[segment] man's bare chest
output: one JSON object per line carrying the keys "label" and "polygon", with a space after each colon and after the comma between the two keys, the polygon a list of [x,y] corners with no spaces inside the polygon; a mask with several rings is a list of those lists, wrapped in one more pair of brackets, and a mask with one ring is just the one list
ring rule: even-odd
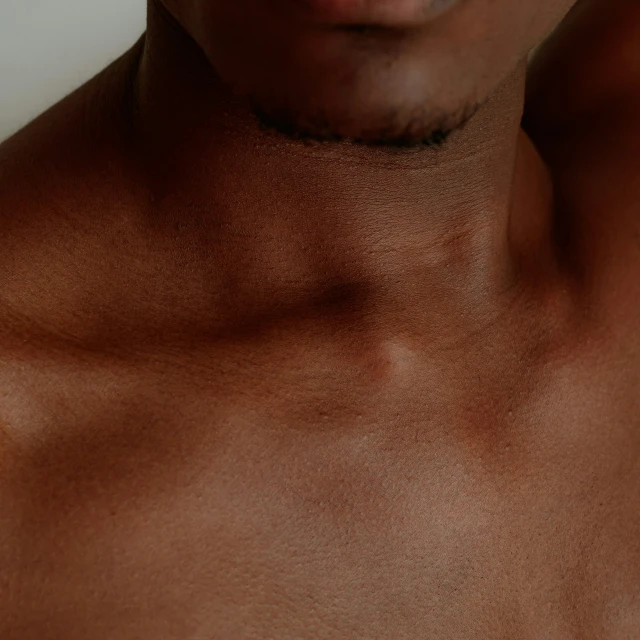
{"label": "man's bare chest", "polygon": [[2,537],[4,609],[2,638],[315,638],[618,638],[633,638],[640,624],[640,420],[628,388],[610,386],[603,372],[596,378],[568,367],[531,393],[508,400],[487,391],[462,394],[447,418],[440,404],[415,394],[397,402],[356,403],[348,413],[333,404],[290,401],[291,412],[274,411],[274,404],[233,409],[189,397],[167,396],[164,408],[139,401],[113,404],[111,416],[94,405],[95,425],[74,425],[54,438],[41,435],[46,446],[29,446],[11,462]]}

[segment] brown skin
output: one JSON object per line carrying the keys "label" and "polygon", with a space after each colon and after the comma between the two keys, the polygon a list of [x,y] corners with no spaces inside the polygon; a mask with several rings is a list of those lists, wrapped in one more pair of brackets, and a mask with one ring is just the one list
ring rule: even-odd
{"label": "brown skin", "polygon": [[[635,0],[585,0],[575,7],[526,72],[526,54],[571,7],[570,1],[466,0],[412,28],[412,36],[352,33],[318,33],[300,13],[264,14],[278,2],[175,2],[168,7],[201,45],[199,49],[167,11],[151,4],[148,35],[120,61],[0,147],[1,282],[0,401],[0,639],[81,640],[526,639],[636,640],[640,629],[640,85],[637,62],[640,10]],[[249,105],[273,116],[278,127],[304,134],[304,141],[260,126]],[[420,146],[451,115],[453,130],[440,147]],[[474,102],[483,103],[472,118],[460,118]]]}

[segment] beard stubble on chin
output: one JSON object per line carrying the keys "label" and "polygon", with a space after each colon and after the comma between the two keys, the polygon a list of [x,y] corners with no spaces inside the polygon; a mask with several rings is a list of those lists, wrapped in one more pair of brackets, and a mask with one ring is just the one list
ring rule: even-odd
{"label": "beard stubble on chin", "polygon": [[481,107],[480,102],[466,105],[454,113],[435,117],[423,108],[416,108],[404,112],[398,109],[392,110],[382,118],[378,117],[376,122],[367,126],[365,116],[356,128],[351,124],[349,130],[359,129],[358,135],[347,135],[340,132],[341,127],[320,111],[312,113],[298,113],[291,108],[275,107],[268,107],[249,96],[250,107],[260,126],[265,131],[280,134],[292,139],[310,143],[348,143],[364,146],[381,147],[396,151],[440,148],[454,131],[462,129]]}

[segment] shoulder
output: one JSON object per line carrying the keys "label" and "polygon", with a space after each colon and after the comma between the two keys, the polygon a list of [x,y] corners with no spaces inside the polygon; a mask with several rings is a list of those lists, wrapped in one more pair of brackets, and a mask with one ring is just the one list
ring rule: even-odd
{"label": "shoulder", "polygon": [[597,296],[595,304],[617,316],[624,313],[627,321],[636,320],[640,311],[640,188],[640,34],[640,3],[636,0],[581,0],[536,54],[529,69],[523,127],[538,149],[552,175],[563,232],[588,288]]}
{"label": "shoulder", "polygon": [[640,3],[636,0],[580,0],[569,13],[564,21],[538,51],[529,65],[523,123],[523,127],[538,149],[560,185],[591,196],[591,188],[596,188],[620,206],[623,195],[629,199],[626,204],[640,203],[640,40]]}
{"label": "shoulder", "polygon": [[569,13],[564,21],[536,53],[529,65],[523,126],[552,168],[579,166],[584,170],[594,166],[604,169],[613,163],[618,169],[625,167],[624,174],[640,172],[640,156],[637,151],[640,140],[640,3],[636,0],[580,0]]}
{"label": "shoulder", "polygon": [[122,219],[138,195],[134,188],[137,176],[127,168],[127,129],[122,119],[127,117],[123,104],[132,60],[130,52],[84,86],[50,109],[0,146],[0,356],[17,339],[24,326],[47,324],[56,313],[62,313],[77,298],[80,285],[89,286],[89,276],[99,273],[98,257],[110,260],[109,222]]}
{"label": "shoulder", "polygon": [[640,115],[636,109],[640,104],[640,3],[636,0],[579,0],[563,21],[538,50],[529,63],[525,112],[525,123],[531,135],[545,138],[587,128],[611,125],[609,115],[617,115],[637,125]]}
{"label": "shoulder", "polygon": [[132,101],[132,83],[140,50],[140,43],[84,85],[56,104],[0,145],[0,213],[5,213],[8,204],[24,201],[35,207],[39,200],[55,199],[56,193],[78,185],[95,170],[109,164],[113,158],[108,156],[121,151],[126,119],[129,115],[127,109]]}
{"label": "shoulder", "polygon": [[619,176],[616,182],[621,188],[640,187],[640,155],[638,151],[640,143],[640,3],[636,0],[581,0],[574,7],[563,22],[537,52],[529,65],[523,126],[558,179],[581,177],[582,186],[586,188],[590,185],[585,178],[613,171]]}
{"label": "shoulder", "polygon": [[599,170],[616,167],[623,181],[633,175],[635,184],[640,170],[640,156],[637,151],[640,140],[640,3],[636,0],[579,0],[563,22],[536,53],[529,66],[523,124],[524,128],[552,168],[559,172]]}

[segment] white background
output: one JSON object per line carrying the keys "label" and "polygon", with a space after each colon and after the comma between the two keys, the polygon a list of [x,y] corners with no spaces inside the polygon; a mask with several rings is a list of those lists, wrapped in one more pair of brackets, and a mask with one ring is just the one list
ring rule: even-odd
{"label": "white background", "polygon": [[0,0],[0,140],[5,138],[94,75],[133,44],[144,31],[146,0]]}

